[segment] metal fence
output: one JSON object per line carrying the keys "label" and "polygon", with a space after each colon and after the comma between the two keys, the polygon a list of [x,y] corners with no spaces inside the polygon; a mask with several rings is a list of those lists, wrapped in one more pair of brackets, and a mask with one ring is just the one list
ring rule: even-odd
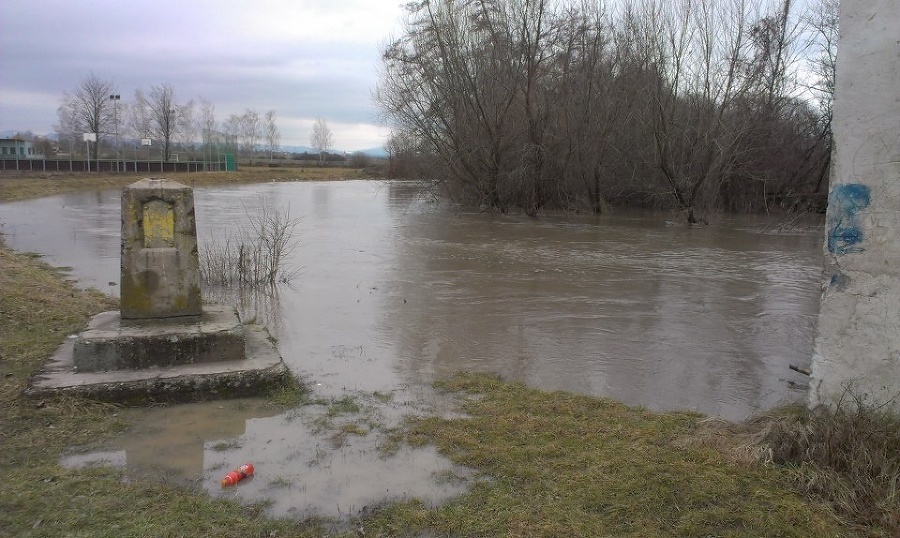
{"label": "metal fence", "polygon": [[183,161],[179,162],[165,162],[158,160],[125,160],[103,159],[90,161],[70,159],[1,159],[0,164],[0,171],[66,172],[142,173],[171,172],[224,171],[228,169],[234,169],[232,164],[230,168],[227,162]]}

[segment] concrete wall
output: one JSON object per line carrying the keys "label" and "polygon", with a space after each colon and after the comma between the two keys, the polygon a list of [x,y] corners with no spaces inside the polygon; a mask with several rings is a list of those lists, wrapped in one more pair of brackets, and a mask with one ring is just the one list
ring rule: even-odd
{"label": "concrete wall", "polygon": [[[844,396],[848,388],[852,393],[878,403],[889,401],[900,393],[900,9],[896,0],[842,0],[834,120],[835,148],[826,228],[824,289],[812,368],[810,404],[834,403]],[[900,398],[894,404],[900,409]]]}

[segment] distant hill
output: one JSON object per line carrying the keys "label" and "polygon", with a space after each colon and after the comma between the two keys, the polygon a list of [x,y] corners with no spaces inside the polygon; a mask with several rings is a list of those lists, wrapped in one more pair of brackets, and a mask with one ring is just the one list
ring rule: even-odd
{"label": "distant hill", "polygon": [[[14,136],[19,133],[24,133],[24,131],[12,130],[2,130],[0,133],[0,138],[10,138]],[[57,134],[53,133],[42,135],[34,135],[39,136],[45,138],[49,140],[57,140]]]}
{"label": "distant hill", "polygon": [[[357,152],[360,152],[375,158],[387,158],[388,155],[384,148],[379,146],[350,152],[334,149],[330,150],[329,153],[339,153],[352,154]],[[307,146],[282,145],[281,150],[286,152],[297,153],[303,153],[316,154],[317,152],[314,148]],[[260,150],[264,149],[262,146]]]}
{"label": "distant hill", "polygon": [[369,148],[367,149],[359,150],[360,152],[375,158],[387,158],[388,154],[384,147],[379,146],[377,147]]}
{"label": "distant hill", "polygon": [[[282,145],[280,147],[281,151],[295,153],[307,153],[314,154],[318,152],[314,149],[306,146]],[[265,146],[260,145],[257,149],[260,151],[267,150]]]}

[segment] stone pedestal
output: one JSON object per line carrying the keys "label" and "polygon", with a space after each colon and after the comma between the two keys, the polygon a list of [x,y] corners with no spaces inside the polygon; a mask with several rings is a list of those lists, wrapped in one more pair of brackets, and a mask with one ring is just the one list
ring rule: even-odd
{"label": "stone pedestal", "polygon": [[264,327],[241,324],[236,308],[220,305],[203,305],[201,299],[198,249],[192,189],[168,179],[147,178],[125,187],[122,196],[121,310],[95,315],[85,331],[71,337],[55,354],[28,392],[37,396],[63,392],[129,403],[152,401],[202,400],[221,397],[253,395],[289,381],[290,375]]}
{"label": "stone pedestal", "polygon": [[210,305],[205,308],[203,314],[194,320],[156,320],[137,323],[121,319],[118,312],[106,312],[93,318],[86,330],[78,334],[75,340],[73,354],[74,365],[77,372],[88,372],[178,366],[202,363],[241,360],[245,358],[245,340],[243,327],[234,308],[218,305]]}

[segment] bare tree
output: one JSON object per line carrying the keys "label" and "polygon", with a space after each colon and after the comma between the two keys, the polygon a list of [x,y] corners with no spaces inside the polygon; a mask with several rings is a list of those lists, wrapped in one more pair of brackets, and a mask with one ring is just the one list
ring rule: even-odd
{"label": "bare tree", "polygon": [[77,112],[69,101],[66,101],[57,108],[58,123],[55,125],[55,129],[59,143],[60,151],[65,151],[70,157],[74,155],[78,147],[77,141],[81,131],[78,125],[78,121]]}
{"label": "bare tree", "polygon": [[197,124],[194,119],[195,101],[192,99],[186,103],[178,107],[178,126],[177,130],[180,142],[184,149],[193,150],[196,142],[197,130]]}
{"label": "bare tree", "polygon": [[240,131],[242,143],[241,145],[249,156],[251,166],[253,162],[253,158],[261,133],[259,112],[253,109],[246,109],[240,120]]}
{"label": "bare tree", "polygon": [[827,184],[829,174],[832,143],[832,113],[834,98],[839,21],[839,0],[819,0],[814,5],[807,19],[808,24],[813,30],[813,36],[809,44],[814,51],[811,70],[815,78],[811,89],[817,100],[820,111],[821,138],[823,146],[818,162],[818,174],[814,193],[820,193]]}
{"label": "bare tree", "polygon": [[222,124],[225,140],[225,149],[237,155],[239,148],[239,140],[241,135],[242,121],[241,116],[231,114]]}
{"label": "bare tree", "polygon": [[398,139],[418,141],[417,153],[440,158],[439,178],[453,198],[503,211],[516,205],[532,216],[545,206],[602,210],[608,201],[680,209],[689,222],[701,222],[705,211],[726,207],[766,207],[774,192],[796,199],[811,188],[800,155],[822,146],[812,135],[809,106],[796,98],[799,55],[796,46],[802,28],[791,0],[635,0],[627,3],[555,2],[548,0],[433,0],[407,4],[408,16],[403,34],[383,48],[381,76],[374,97]]}
{"label": "bare tree", "polygon": [[164,162],[168,162],[171,158],[172,144],[179,127],[179,111],[175,99],[175,91],[169,84],[164,84],[157,86],[152,86],[149,93],[148,106],[150,131],[161,144],[161,155]]}
{"label": "bare tree", "polygon": [[215,114],[215,105],[201,97],[200,102],[200,114],[198,120],[198,126],[200,130],[203,144],[204,158],[207,163],[212,162],[214,156],[217,124]]}
{"label": "bare tree", "polygon": [[265,136],[269,153],[269,161],[272,162],[274,153],[277,151],[280,145],[280,133],[276,124],[277,114],[276,110],[270,110],[265,113],[264,122]]}
{"label": "bare tree", "polygon": [[611,177],[632,176],[634,164],[619,162],[623,152],[620,146],[630,145],[623,127],[629,123],[622,120],[631,112],[630,94],[639,90],[640,78],[627,76],[621,60],[612,48],[613,37],[605,30],[613,24],[603,4],[585,3],[581,8],[564,13],[558,23],[562,26],[555,47],[555,67],[559,72],[548,86],[555,96],[555,112],[548,120],[553,139],[547,150],[557,157],[547,164],[559,179],[557,191],[562,196],[558,203],[564,207],[580,207],[584,198],[593,213],[601,213],[606,206],[606,199],[622,182],[609,181]]}
{"label": "bare tree", "polygon": [[128,104],[125,123],[125,129],[126,133],[137,139],[150,137],[150,116],[149,107],[146,98],[141,90],[136,90],[133,101]]}
{"label": "bare tree", "polygon": [[388,177],[409,179],[414,178],[419,179],[436,177],[436,173],[427,167],[427,158],[421,141],[416,139],[408,132],[395,132],[391,133],[384,147],[388,155]]}
{"label": "bare tree", "polygon": [[823,115],[830,118],[834,95],[839,22],[839,0],[817,0],[807,16],[807,22],[813,31],[808,44],[813,50],[811,69],[815,79],[811,88],[823,109]]}
{"label": "bare tree", "polygon": [[325,162],[325,156],[327,151],[333,147],[333,136],[324,118],[318,117],[314,123],[310,139],[311,146],[316,150],[319,155],[319,165],[323,166]]}
{"label": "bare tree", "polygon": [[636,19],[642,35],[648,40],[650,53],[647,65],[652,66],[657,83],[650,87],[652,113],[640,116],[653,133],[654,162],[661,185],[668,191],[675,208],[682,210],[690,224],[703,221],[702,213],[723,205],[733,207],[738,194],[743,204],[754,198],[765,208],[769,187],[783,179],[784,155],[778,165],[766,157],[768,149],[787,145],[768,145],[773,136],[784,134],[779,125],[786,121],[792,92],[790,73],[793,40],[798,33],[792,30],[791,0],[785,0],[776,4],[762,0],[731,0],[725,3],[706,0],[682,0],[674,2],[643,0]]}
{"label": "bare tree", "polygon": [[[596,73],[587,71],[588,65],[600,70],[603,44],[602,10],[589,3],[556,12],[550,9],[557,4],[545,0],[497,1],[486,2],[432,2],[408,5],[410,15],[406,34],[384,49],[382,78],[375,97],[388,119],[402,133],[429,146],[425,154],[435,154],[443,161],[454,197],[502,211],[516,204],[532,216],[546,204],[565,205],[570,198],[565,183],[577,176],[583,182],[585,165],[593,179],[597,166],[584,162],[572,167],[564,163],[563,154],[574,159],[597,155],[598,149],[576,131],[591,124],[609,129],[610,123],[600,124],[594,96]],[[569,130],[570,138],[563,138],[555,129]],[[584,95],[575,96],[583,83],[588,90]]]}
{"label": "bare tree", "polygon": [[522,65],[512,57],[513,48],[503,2],[458,2],[443,1],[408,4],[409,15],[405,34],[387,46],[383,54],[383,72],[375,97],[390,122],[409,138],[424,142],[446,164],[446,177],[456,196],[477,204],[505,210],[509,202],[503,187],[516,152],[510,141],[514,127],[514,105],[518,95],[513,73]]}
{"label": "bare tree", "polygon": [[683,0],[663,4],[653,0],[643,2],[639,23],[645,35],[656,36],[650,45],[656,50],[651,64],[656,67],[656,84],[651,88],[654,111],[647,119],[653,127],[656,166],[678,209],[683,210],[689,223],[701,221],[696,209],[715,195],[715,182],[730,163],[736,149],[739,133],[731,124],[732,117],[725,112],[749,90],[746,80],[741,78],[740,64],[748,35],[747,0],[717,3],[706,0],[698,2]]}
{"label": "bare tree", "polygon": [[95,133],[98,142],[93,145],[92,158],[96,159],[99,154],[99,142],[106,135],[111,133],[114,125],[114,103],[109,99],[110,95],[116,94],[114,84],[110,81],[100,79],[96,74],[92,73],[82,80],[72,96],[67,95],[63,97],[63,107],[69,108],[75,119],[76,128],[85,133]]}
{"label": "bare tree", "polygon": [[369,155],[362,151],[355,151],[350,155],[348,160],[348,164],[351,168],[364,169],[370,166],[372,160]]}
{"label": "bare tree", "polygon": [[45,137],[37,135],[32,135],[32,143],[37,154],[52,158],[59,148],[58,143],[55,143],[51,140]]}

